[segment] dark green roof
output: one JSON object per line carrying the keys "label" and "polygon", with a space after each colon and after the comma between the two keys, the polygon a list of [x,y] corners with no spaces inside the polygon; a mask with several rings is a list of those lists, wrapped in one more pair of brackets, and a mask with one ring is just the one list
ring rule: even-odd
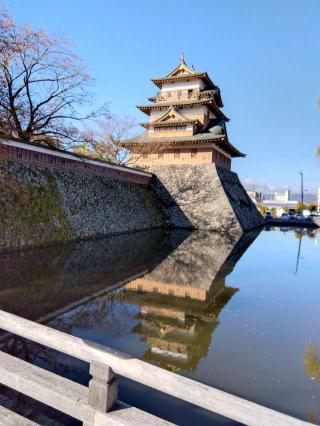
{"label": "dark green roof", "polygon": [[186,73],[175,76],[168,76],[164,77],[152,78],[151,81],[159,87],[161,87],[161,84],[166,82],[175,81],[179,81],[187,79],[201,79],[205,81],[207,87],[210,88],[214,88],[216,87],[208,75],[207,72],[195,72],[191,74]]}
{"label": "dark green roof", "polygon": [[153,144],[158,145],[159,143],[164,144],[188,144],[206,142],[212,142],[218,147],[227,152],[232,157],[245,157],[245,155],[234,147],[228,140],[227,136],[224,134],[215,134],[209,131],[205,131],[207,132],[198,133],[194,135],[188,136],[169,138],[170,137],[154,138],[149,138],[147,132],[142,133],[140,136],[130,141],[124,142],[123,145],[139,145],[143,143]]}
{"label": "dark green roof", "polygon": [[216,105],[214,99],[213,95],[211,98],[200,100],[174,100],[167,102],[161,102],[153,104],[143,105],[138,105],[137,108],[144,112],[148,113],[148,111],[159,109],[165,109],[171,106],[175,107],[176,108],[181,106],[182,107],[191,105],[207,105],[211,107],[217,114],[225,119],[225,121],[229,121],[229,117],[228,119],[224,114]]}

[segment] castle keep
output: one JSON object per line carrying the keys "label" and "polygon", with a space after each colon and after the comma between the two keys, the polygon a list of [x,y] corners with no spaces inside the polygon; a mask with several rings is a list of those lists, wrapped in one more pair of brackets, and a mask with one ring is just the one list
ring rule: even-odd
{"label": "castle keep", "polygon": [[161,89],[156,96],[149,98],[151,104],[136,107],[149,116],[149,121],[141,124],[146,130],[142,136],[129,144],[132,152],[132,164],[149,165],[172,164],[176,165],[187,164],[209,164],[214,163],[230,170],[232,158],[245,156],[229,142],[226,129],[226,124],[229,120],[221,110],[223,106],[220,90],[211,80],[206,72],[199,72],[187,66],[181,54],[179,65],[165,77],[155,78],[150,80]]}
{"label": "castle keep", "polygon": [[223,104],[219,87],[212,82],[207,72],[199,72],[187,65],[182,54],[176,68],[164,77],[151,79],[160,90],[156,96],[149,98],[150,104],[137,107],[149,117],[149,121],[141,124],[145,131],[138,137],[123,144],[130,150],[131,163],[153,173],[156,177],[154,188],[162,202],[164,212],[170,226],[212,230],[232,234],[240,234],[244,231],[262,225],[262,219],[240,182],[237,175],[231,172],[231,158],[246,156],[229,142],[226,125],[229,120],[221,110]]}

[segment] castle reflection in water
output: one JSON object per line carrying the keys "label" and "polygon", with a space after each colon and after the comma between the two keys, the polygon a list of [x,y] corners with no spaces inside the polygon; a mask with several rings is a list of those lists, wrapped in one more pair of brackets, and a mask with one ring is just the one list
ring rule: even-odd
{"label": "castle reflection in water", "polygon": [[[219,323],[219,313],[239,289],[227,286],[225,280],[226,276],[230,273],[241,256],[257,235],[248,233],[239,241],[233,241],[217,234],[205,232],[195,232],[188,235],[184,234],[185,240],[157,266],[149,273],[125,285],[123,291],[117,295],[119,299],[138,305],[140,309],[135,317],[140,321],[130,332],[139,334],[148,347],[142,358],[166,369],[175,372],[182,370],[194,371],[201,358],[207,355],[208,349],[213,337],[213,333]],[[169,239],[181,238],[182,234],[174,233],[168,236],[168,246],[174,246]]]}
{"label": "castle reflection in water", "polygon": [[[219,323],[219,314],[223,308],[237,292],[237,288],[226,285],[225,279],[247,248],[255,238],[257,234],[246,234],[239,240],[231,240],[220,235],[206,232],[171,231],[156,230],[151,232],[132,234],[62,246],[16,253],[0,256],[2,279],[0,286],[0,304],[2,309],[33,320],[43,322],[54,328],[119,349],[174,372],[185,371],[193,372],[201,359],[206,356],[215,331]],[[0,336],[0,349],[87,385],[89,378],[87,366],[56,352],[15,336]],[[13,391],[1,389],[1,403],[25,416],[27,406],[32,420],[38,420],[39,415],[61,420],[56,413],[25,397],[18,397]],[[132,394],[126,383],[121,383],[121,390],[124,400]],[[73,425],[63,417],[62,424]]]}
{"label": "castle reflection in water", "polygon": [[[159,231],[127,235],[65,246],[14,254],[0,258],[3,279],[0,290],[1,308],[24,317],[47,323],[52,327],[77,335],[84,334],[95,341],[97,329],[103,337],[102,343],[109,345],[108,334],[121,338],[136,334],[147,347],[142,358],[171,371],[194,371],[200,359],[206,355],[214,332],[219,323],[219,313],[239,289],[226,285],[225,279],[239,259],[258,234],[252,233],[246,234],[237,241],[215,233],[197,231],[191,232],[181,230],[169,232]],[[127,283],[113,292],[109,289],[122,282]]]}
{"label": "castle reflection in water", "polygon": [[[117,290],[106,293],[56,317],[49,322],[50,326],[78,336],[83,336],[134,354],[143,352],[142,359],[174,372],[182,370],[194,372],[201,358],[206,357],[215,330],[219,324],[219,314],[224,307],[237,292],[237,288],[226,285],[226,277],[233,269],[239,259],[256,237],[257,233],[248,233],[236,241],[219,234],[199,231],[191,232],[179,230],[162,234],[155,232],[149,243],[149,251],[143,250],[143,245],[133,245],[134,249],[128,247],[128,238],[125,242],[127,246],[116,250],[117,253],[124,252],[131,253],[126,258],[131,267],[126,269],[127,277],[113,255],[112,262],[102,262],[103,256],[99,256],[101,262],[95,267],[99,272],[99,283],[107,275],[106,271],[113,267],[121,278],[128,282]],[[133,346],[130,336],[140,337]],[[118,341],[127,342],[124,346],[118,346]],[[121,237],[116,243],[121,244]],[[138,278],[130,280],[133,275]]]}

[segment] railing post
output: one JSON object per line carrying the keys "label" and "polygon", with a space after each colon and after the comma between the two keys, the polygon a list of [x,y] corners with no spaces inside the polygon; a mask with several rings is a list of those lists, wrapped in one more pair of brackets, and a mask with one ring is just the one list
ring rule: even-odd
{"label": "railing post", "polygon": [[[113,371],[109,366],[92,361],[90,364],[90,374],[93,376],[89,383],[89,387],[88,404],[94,409],[101,412],[105,413],[112,410],[118,399],[118,381]],[[84,425],[89,426],[89,423],[84,423]],[[93,422],[94,425],[94,419]]]}

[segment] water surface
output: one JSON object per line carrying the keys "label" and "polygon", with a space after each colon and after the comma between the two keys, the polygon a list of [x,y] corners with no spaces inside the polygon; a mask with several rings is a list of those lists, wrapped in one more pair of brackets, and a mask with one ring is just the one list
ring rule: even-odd
{"label": "water surface", "polygon": [[[51,327],[116,348],[164,368],[286,413],[317,423],[320,419],[320,344],[319,279],[320,241],[318,233],[276,229],[248,235],[237,241],[212,233],[179,231],[168,233],[157,231],[133,234],[95,241],[0,256],[2,276],[0,291],[0,308],[36,320],[46,321]],[[120,390],[120,398],[181,424],[236,424],[231,421],[209,415],[202,410],[171,400],[160,394],[122,379]],[[22,339],[12,339],[4,348],[85,384],[88,379],[87,365],[35,345],[23,343]]]}

